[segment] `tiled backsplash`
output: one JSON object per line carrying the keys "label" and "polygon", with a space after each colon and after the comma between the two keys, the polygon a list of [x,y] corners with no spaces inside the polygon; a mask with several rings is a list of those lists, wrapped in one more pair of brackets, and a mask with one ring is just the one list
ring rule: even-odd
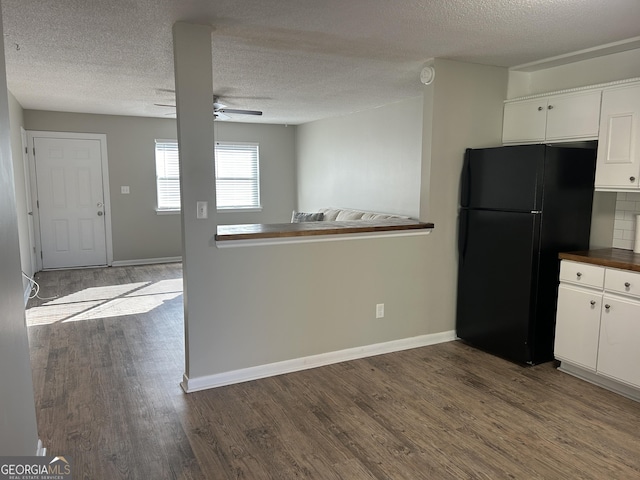
{"label": "tiled backsplash", "polygon": [[640,193],[629,193],[619,192],[617,195],[615,217],[613,241],[613,247],[632,250],[634,246],[636,223],[636,215],[640,215]]}

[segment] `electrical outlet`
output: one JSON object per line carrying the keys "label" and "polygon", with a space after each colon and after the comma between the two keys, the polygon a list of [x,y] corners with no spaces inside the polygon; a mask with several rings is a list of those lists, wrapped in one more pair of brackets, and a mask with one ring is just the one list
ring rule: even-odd
{"label": "electrical outlet", "polygon": [[376,318],[383,318],[384,316],[384,304],[376,304]]}

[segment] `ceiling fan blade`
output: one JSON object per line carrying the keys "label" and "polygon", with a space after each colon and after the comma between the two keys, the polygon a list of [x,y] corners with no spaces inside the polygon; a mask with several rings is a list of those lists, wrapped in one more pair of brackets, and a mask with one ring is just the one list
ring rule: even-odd
{"label": "ceiling fan blade", "polygon": [[262,115],[262,111],[251,110],[233,109],[232,109],[223,108],[218,110],[218,112],[230,114],[235,114],[254,115],[258,116]]}
{"label": "ceiling fan blade", "polygon": [[175,105],[167,104],[162,104],[156,103],[153,105],[161,107],[169,107],[173,108],[177,107]]}

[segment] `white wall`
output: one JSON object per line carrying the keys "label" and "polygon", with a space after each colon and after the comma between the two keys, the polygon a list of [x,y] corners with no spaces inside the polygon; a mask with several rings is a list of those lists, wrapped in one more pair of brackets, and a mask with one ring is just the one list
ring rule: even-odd
{"label": "white wall", "polygon": [[559,90],[640,77],[640,48],[614,54],[606,55],[591,59],[571,63],[564,65],[531,72],[511,72],[509,76],[508,98],[514,98],[534,94],[550,92]]}
{"label": "white wall", "polygon": [[[182,252],[181,240],[180,215],[156,215],[156,200],[154,139],[177,139],[176,120],[166,119],[25,110],[24,115],[25,128],[31,130],[102,133],[107,135],[114,261],[123,261],[180,256]],[[260,125],[218,122],[215,128],[220,140],[255,141],[260,142],[261,195],[264,208],[262,212],[225,213],[220,223],[272,223],[288,221],[295,204],[295,128],[278,125]],[[130,186],[130,194],[121,194],[121,186]],[[207,174],[213,183],[213,160]],[[213,139],[213,133],[209,130],[208,137]]]}
{"label": "white wall", "polygon": [[405,215],[417,218],[419,214],[422,137],[422,98],[418,97],[371,110],[337,118],[315,121],[299,127],[297,141],[298,207],[300,211],[316,211],[322,207],[340,207]]}
{"label": "white wall", "polygon": [[37,445],[37,433],[33,386],[32,381],[27,333],[24,314],[23,293],[23,284],[21,279],[20,248],[18,236],[18,220],[16,212],[16,196],[11,149],[10,123],[4,54],[1,15],[0,18],[0,226],[0,405],[0,455],[35,455]]}

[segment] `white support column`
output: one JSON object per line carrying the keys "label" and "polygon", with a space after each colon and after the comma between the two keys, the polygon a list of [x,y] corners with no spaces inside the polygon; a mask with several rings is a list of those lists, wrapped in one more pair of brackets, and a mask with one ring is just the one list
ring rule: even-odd
{"label": "white support column", "polygon": [[[173,28],[174,62],[177,115],[177,128],[180,153],[180,172],[182,216],[185,342],[185,376],[190,374],[190,352],[198,349],[190,349],[191,344],[198,341],[197,334],[190,334],[199,323],[205,322],[208,314],[208,293],[206,287],[210,284],[208,280],[212,274],[208,261],[212,254],[209,241],[215,233],[217,222],[216,216],[214,159],[212,61],[211,38],[212,26],[177,22]],[[198,201],[208,201],[208,219],[196,219]]]}

